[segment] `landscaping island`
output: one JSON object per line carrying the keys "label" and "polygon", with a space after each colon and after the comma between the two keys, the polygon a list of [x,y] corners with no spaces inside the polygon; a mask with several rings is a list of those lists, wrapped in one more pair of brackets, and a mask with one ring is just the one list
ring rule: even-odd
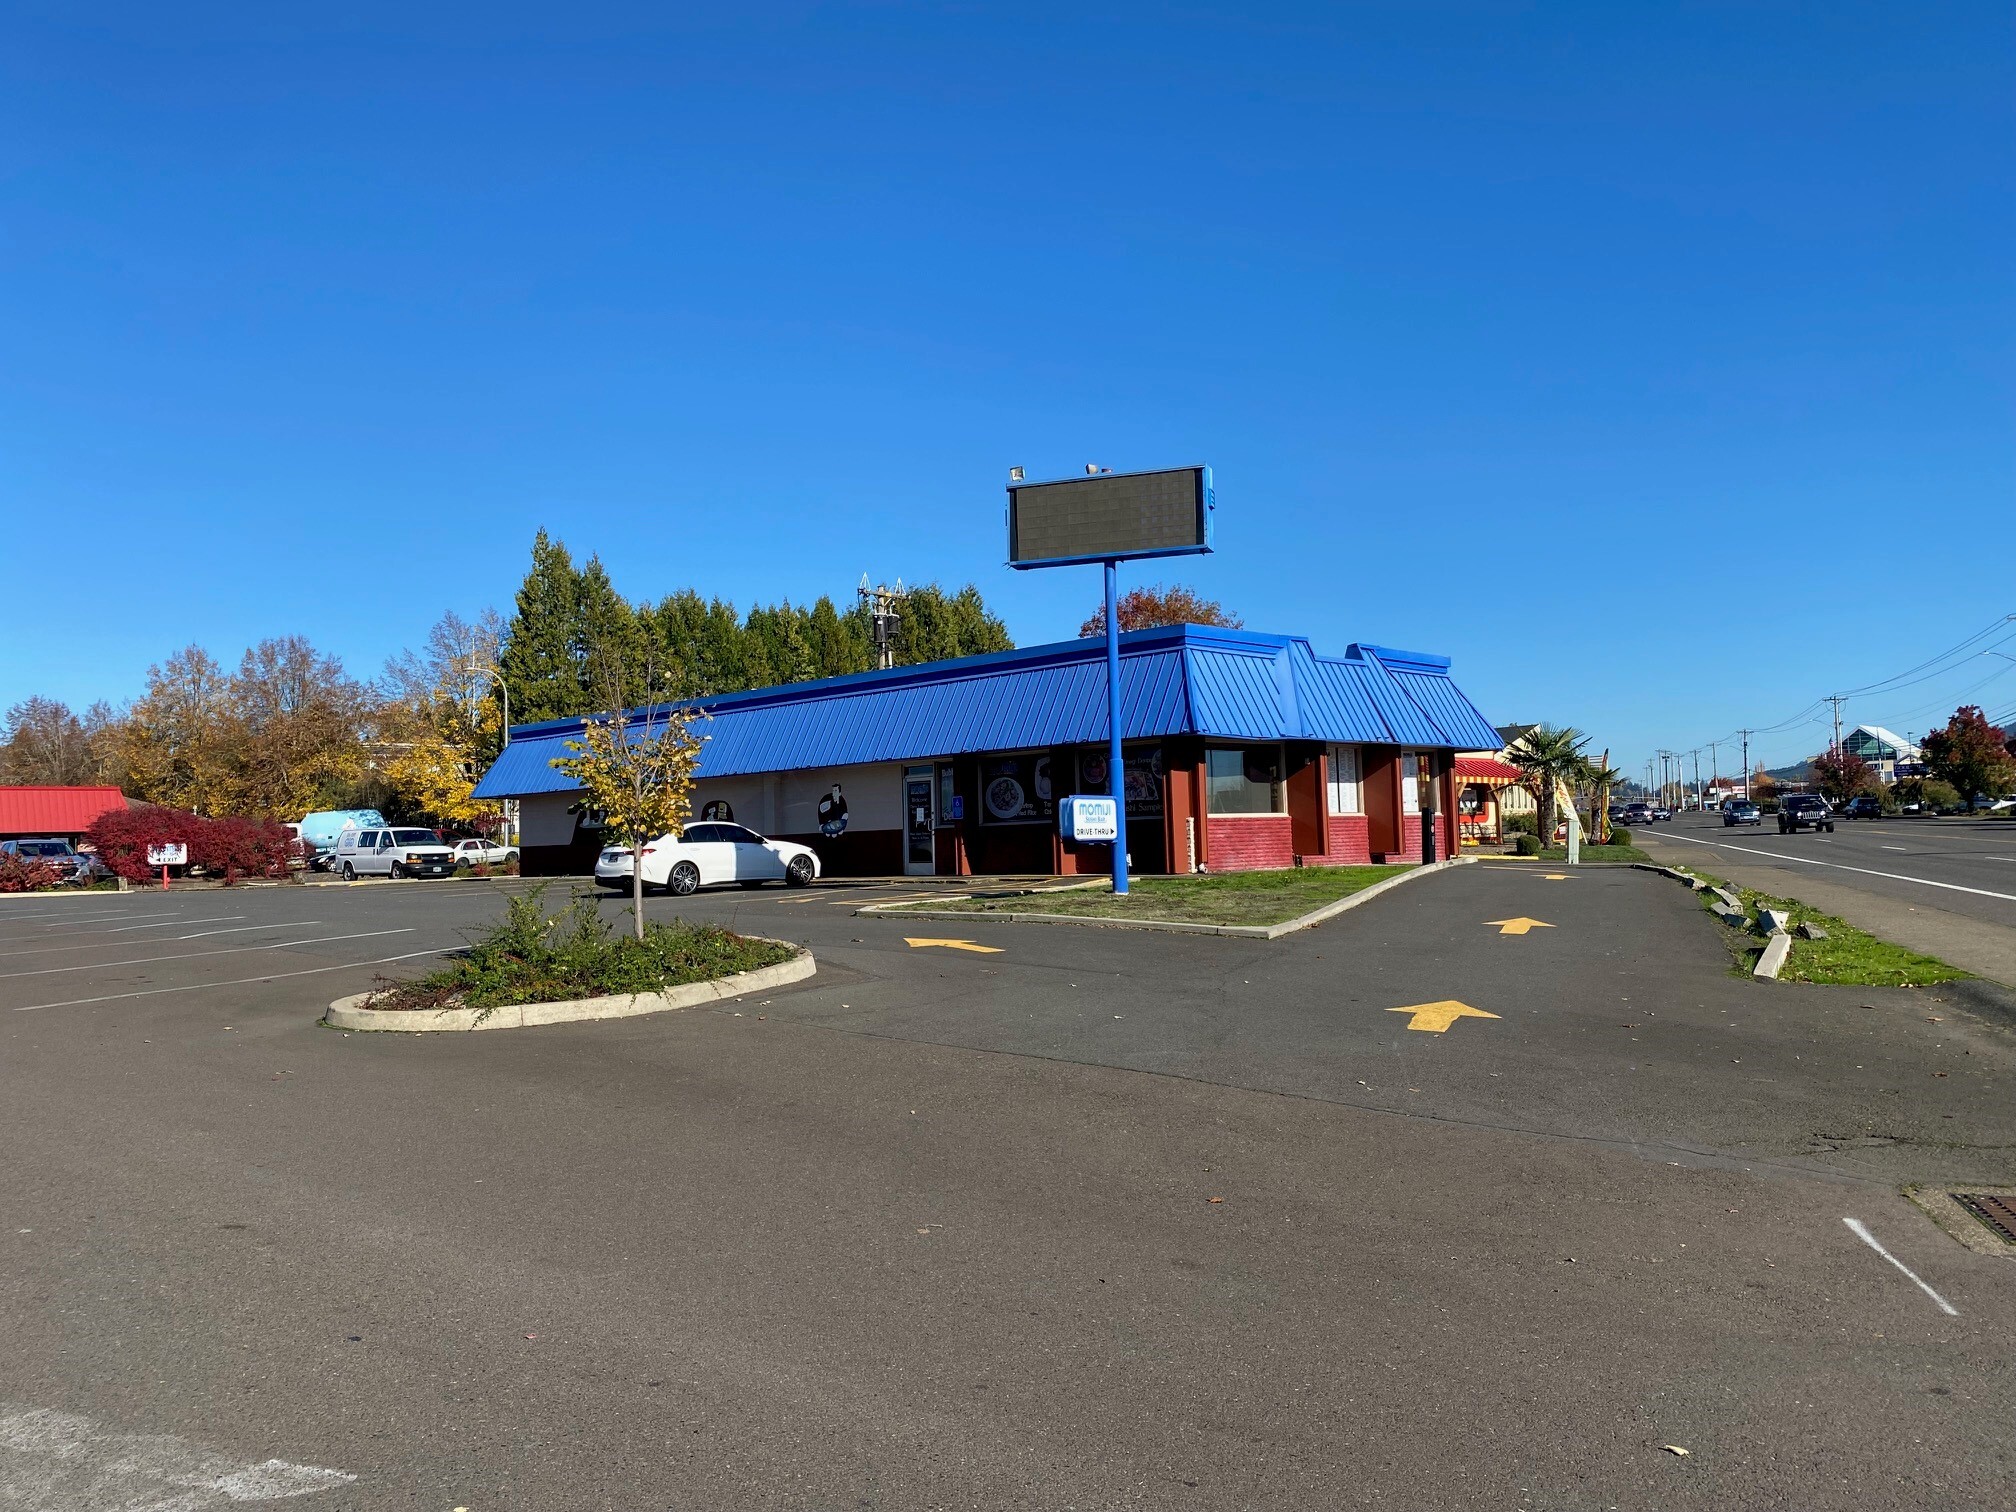
{"label": "landscaping island", "polygon": [[810,953],[784,942],[740,935],[714,925],[648,923],[642,937],[613,931],[591,897],[579,899],[563,913],[546,915],[543,888],[508,899],[505,919],[442,968],[412,981],[385,981],[379,988],[332,1003],[325,1022],[346,1030],[474,1030],[630,1016],[673,1009],[780,986],[814,974]]}
{"label": "landscaping island", "polygon": [[1133,879],[1124,897],[1102,890],[1051,891],[931,901],[932,911],[1020,914],[1161,921],[1230,926],[1266,926],[1285,922],[1414,869],[1403,865],[1321,867]]}

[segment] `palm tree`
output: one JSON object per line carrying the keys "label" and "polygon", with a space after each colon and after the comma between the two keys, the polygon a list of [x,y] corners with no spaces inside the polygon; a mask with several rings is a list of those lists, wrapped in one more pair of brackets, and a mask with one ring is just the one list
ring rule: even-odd
{"label": "palm tree", "polygon": [[1591,841],[1599,844],[1608,843],[1610,836],[1608,813],[1611,790],[1626,780],[1624,772],[1608,766],[1608,750],[1601,759],[1587,763],[1587,769],[1582,779],[1584,785],[1594,790],[1588,834]]}
{"label": "palm tree", "polygon": [[1563,784],[1573,785],[1585,777],[1591,765],[1584,753],[1588,738],[1572,727],[1556,728],[1542,723],[1507,752],[1506,759],[1523,772],[1526,786],[1535,795],[1542,845],[1552,844],[1557,817],[1557,794]]}

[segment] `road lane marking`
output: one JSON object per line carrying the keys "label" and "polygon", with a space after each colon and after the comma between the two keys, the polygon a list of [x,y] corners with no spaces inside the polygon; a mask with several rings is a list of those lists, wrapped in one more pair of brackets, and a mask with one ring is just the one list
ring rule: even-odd
{"label": "road lane marking", "polygon": [[1903,852],[1907,851],[1908,847],[1890,845],[1884,844],[1881,848],[1891,851]]}
{"label": "road lane marking", "polygon": [[905,937],[905,944],[913,948],[923,948],[940,947],[976,953],[1004,953],[1004,948],[985,946],[969,940],[944,938],[917,938]]}
{"label": "road lane marking", "polygon": [[1679,835],[1670,835],[1665,838],[1804,864],[1843,870],[1947,890],[1989,897],[1999,900],[2016,902],[2016,895],[1865,868],[1739,846],[1690,839]]}
{"label": "road lane marking", "polygon": [[1453,1022],[1466,1016],[1497,1020],[1500,1016],[1455,1000],[1444,1000],[1437,1002],[1389,1008],[1388,1013],[1407,1013],[1412,1015],[1407,1028],[1413,1031],[1444,1033]]}
{"label": "road lane marking", "polygon": [[1535,928],[1552,928],[1556,926],[1537,920],[1522,916],[1516,918],[1483,922],[1487,927],[1498,926],[1501,936],[1510,935],[1523,936]]}
{"label": "road lane marking", "polygon": [[455,944],[370,959],[225,981],[193,983],[137,990],[73,1000],[65,1000],[17,1007],[14,1011],[36,1011],[41,1009],[88,1005],[151,996],[240,985],[256,984],[304,976],[446,954],[461,948]]}
{"label": "road lane marking", "polygon": [[108,935],[147,929],[153,929],[193,923],[205,923],[235,921],[244,919],[249,916],[238,915],[236,916],[212,916],[208,918],[181,918],[137,925],[124,925],[100,932]]}
{"label": "road lane marking", "polygon": [[1958,1316],[1957,1310],[1935,1290],[1879,1242],[1860,1219],[1844,1217],[1843,1222],[1853,1233],[1915,1284],[1948,1316]]}
{"label": "road lane marking", "polygon": [[1542,874],[1543,880],[1572,880],[1573,878],[1566,874]]}
{"label": "road lane marking", "polygon": [[26,971],[0,973],[0,979],[88,970],[114,971],[135,965],[208,958],[220,955],[292,948],[296,946],[414,932],[417,926],[399,928],[230,948],[124,961],[94,963],[53,968],[42,968]]}
{"label": "road lane marking", "polygon": [[193,1512],[227,1503],[265,1502],[319,1493],[355,1482],[354,1474],[274,1458],[249,1464],[206,1449],[173,1435],[112,1432],[82,1415],[6,1405],[0,1413],[0,1475],[10,1505],[38,1508],[120,1507],[140,1512]]}

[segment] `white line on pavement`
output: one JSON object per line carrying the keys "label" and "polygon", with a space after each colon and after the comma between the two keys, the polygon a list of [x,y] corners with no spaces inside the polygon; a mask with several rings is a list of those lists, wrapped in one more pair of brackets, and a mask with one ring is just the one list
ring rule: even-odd
{"label": "white line on pavement", "polygon": [[196,990],[262,983],[365,966],[388,964],[411,959],[440,955],[459,948],[454,944],[440,947],[377,958],[219,982],[203,982],[137,990],[73,1000],[58,1001],[17,1007],[14,1011],[33,1011],[49,1008],[85,1005]]}
{"label": "white line on pavement", "polygon": [[272,943],[125,961],[103,962],[52,968],[41,968],[28,971],[0,973],[0,979],[47,974],[58,974],[86,970],[119,970],[135,965],[205,958],[228,954],[286,949],[298,946],[401,933],[415,932],[416,926]]}
{"label": "white line on pavement", "polygon": [[189,923],[200,923],[221,922],[244,919],[249,916],[239,915],[235,916],[211,916],[207,918],[181,918],[151,923],[119,926],[101,933],[112,934],[165,927],[172,927]]}
{"label": "white line on pavement", "polygon": [[1892,851],[1903,852],[1907,850],[1907,847],[1901,846],[1886,845],[1880,847],[1886,850]]}
{"label": "white line on pavement", "polygon": [[8,1407],[0,1412],[0,1483],[6,1487],[8,1505],[29,1508],[119,1507],[139,1512],[193,1512],[227,1503],[265,1502],[309,1495],[355,1482],[354,1474],[272,1458],[247,1464],[168,1434],[141,1434],[112,1431],[82,1415]]}
{"label": "white line on pavement", "polygon": [[[145,947],[146,942],[130,942],[114,940],[98,941],[69,936],[60,944],[47,944],[19,950],[0,950],[0,959],[34,954],[69,953],[84,949]],[[171,938],[179,941],[229,933],[279,929],[291,929],[319,925],[322,921],[289,920],[271,923],[242,925],[225,929],[201,931]],[[109,966],[121,964],[114,961],[103,963]]]}
{"label": "white line on pavement", "polygon": [[1861,1220],[1854,1218],[1844,1218],[1843,1222],[1853,1233],[1915,1284],[1948,1316],[1958,1316],[1957,1310],[1919,1276],[1887,1250],[1874,1236]]}
{"label": "white line on pavement", "polygon": [[2016,903],[2016,895],[1847,865],[1747,847],[1692,839],[1677,834],[1659,837],[1761,856],[1772,859],[1844,870],[1941,889],[1989,897]]}
{"label": "white line on pavement", "polygon": [[[46,930],[75,924],[96,923],[106,918],[134,917],[138,914],[110,914],[91,917],[81,916],[38,925],[38,930]],[[0,943],[23,940],[48,939],[48,935],[39,932],[31,935],[0,936]]]}
{"label": "white line on pavement", "polygon": [[189,934],[173,937],[177,941],[203,938],[217,935],[271,929],[291,929],[318,925],[323,921],[307,920],[293,920],[270,923],[239,925],[231,928],[199,931]]}

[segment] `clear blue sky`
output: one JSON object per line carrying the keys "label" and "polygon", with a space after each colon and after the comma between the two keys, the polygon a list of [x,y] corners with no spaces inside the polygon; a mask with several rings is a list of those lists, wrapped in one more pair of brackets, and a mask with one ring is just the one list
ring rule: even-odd
{"label": "clear blue sky", "polygon": [[[1208,460],[1217,469],[1220,554],[1173,570],[1263,628],[1440,651],[1492,718],[1577,723],[1627,766],[1904,668],[2016,607],[2011,447],[2016,50],[2006,5],[1434,5],[963,5],[395,7],[15,6],[0,55],[0,506],[16,604],[0,637],[0,696],[132,697],[148,663],[193,640],[231,661],[255,638],[298,630],[367,675],[447,609],[508,608],[536,526],[604,559],[624,593],[844,599],[862,575],[977,582],[1024,644],[1071,635],[1097,593],[1092,569],[1013,575],[1002,566],[1001,488],[1011,463],[1037,477]],[[1904,713],[2004,666],[1988,706],[2016,704],[2016,667],[1978,657],[1948,680],[1849,705],[1848,718],[1923,729]],[[1773,762],[1818,748],[1817,724],[1774,737]]]}

